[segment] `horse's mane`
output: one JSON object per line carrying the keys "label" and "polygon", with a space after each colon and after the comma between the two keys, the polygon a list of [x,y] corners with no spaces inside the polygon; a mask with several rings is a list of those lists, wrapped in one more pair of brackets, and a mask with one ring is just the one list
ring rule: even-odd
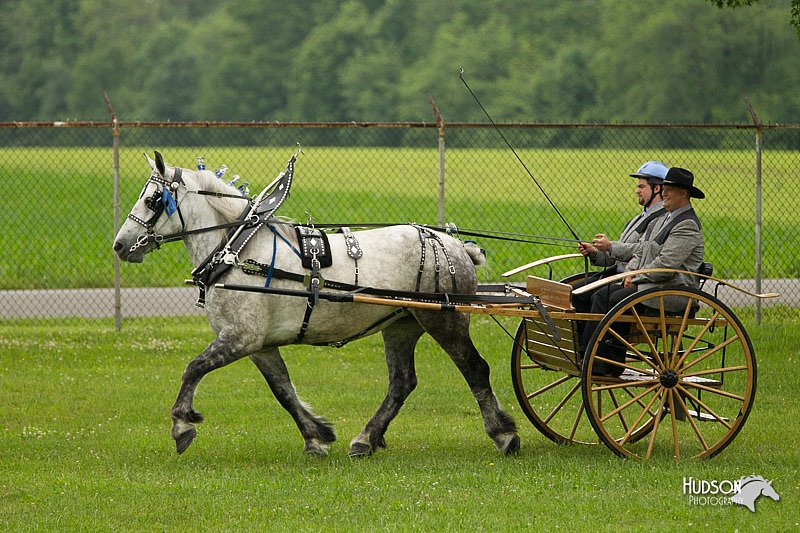
{"label": "horse's mane", "polygon": [[232,195],[242,195],[242,200],[235,198],[207,196],[210,205],[223,216],[226,220],[231,221],[236,219],[240,216],[247,206],[247,202],[243,199],[247,198],[237,189],[226,182],[219,178],[211,171],[204,170],[195,172],[200,190],[215,192]]}

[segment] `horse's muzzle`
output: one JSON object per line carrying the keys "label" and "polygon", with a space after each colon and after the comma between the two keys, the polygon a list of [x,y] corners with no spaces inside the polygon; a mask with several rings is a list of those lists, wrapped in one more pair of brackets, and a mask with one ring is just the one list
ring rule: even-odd
{"label": "horse's muzzle", "polygon": [[131,247],[127,245],[120,241],[115,241],[113,247],[114,251],[120,260],[132,263],[141,263],[143,260],[144,253],[137,249],[134,253],[131,253]]}

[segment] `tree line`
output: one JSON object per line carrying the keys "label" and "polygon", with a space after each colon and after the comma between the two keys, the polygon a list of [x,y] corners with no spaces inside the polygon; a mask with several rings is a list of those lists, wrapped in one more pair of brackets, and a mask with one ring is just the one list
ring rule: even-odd
{"label": "tree line", "polygon": [[766,0],[734,9],[718,9],[716,0],[533,0],[262,0],[255,2],[208,0],[4,0],[0,30],[0,121],[108,120],[102,92],[107,92],[121,120],[318,121],[433,121],[428,95],[432,95],[448,121],[482,121],[486,119],[459,78],[459,69],[495,120],[526,122],[749,122],[743,96],[749,96],[763,122],[800,122],[800,73],[796,69],[800,44],[789,22],[790,0]]}

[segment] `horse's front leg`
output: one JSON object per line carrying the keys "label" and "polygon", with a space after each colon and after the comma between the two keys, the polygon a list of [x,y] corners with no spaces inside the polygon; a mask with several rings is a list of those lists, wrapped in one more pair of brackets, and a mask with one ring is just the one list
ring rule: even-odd
{"label": "horse's front leg", "polygon": [[323,456],[327,455],[331,444],[336,440],[332,425],[323,418],[310,411],[308,406],[299,399],[284,362],[278,348],[272,348],[249,356],[253,362],[265,378],[271,390],[280,404],[294,419],[305,441],[304,452]]}
{"label": "horse's front leg", "polygon": [[248,353],[239,343],[227,341],[220,335],[199,355],[189,363],[183,374],[180,390],[171,411],[172,425],[171,434],[176,443],[176,449],[179,454],[183,453],[193,441],[197,434],[194,424],[202,422],[204,417],[193,408],[193,400],[196,389],[203,377],[210,372],[237,360]]}

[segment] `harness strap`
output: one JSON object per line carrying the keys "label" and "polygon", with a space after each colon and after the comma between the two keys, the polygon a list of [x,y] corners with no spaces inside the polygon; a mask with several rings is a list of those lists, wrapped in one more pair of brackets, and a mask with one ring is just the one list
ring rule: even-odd
{"label": "harness strap", "polygon": [[361,249],[357,239],[348,226],[342,226],[341,230],[344,235],[345,243],[348,255],[350,257],[354,260],[355,270],[354,283],[358,285],[359,269],[357,260],[363,256],[363,252]]}
{"label": "harness strap", "polygon": [[421,244],[421,255],[416,284],[416,292],[420,290],[422,276],[424,268],[426,249],[426,239],[430,239],[432,248],[434,255],[434,266],[435,292],[440,292],[440,275],[441,265],[439,259],[439,247],[447,262],[447,267],[450,274],[454,292],[457,291],[457,287],[456,272],[446,248],[443,242],[439,236],[424,226],[412,225],[418,230]]}
{"label": "harness strap", "polygon": [[424,234],[428,231],[418,226],[416,226],[418,230],[421,246],[421,254],[415,288],[416,291],[419,292],[421,285],[421,280],[424,269],[425,258],[426,250],[426,244]]}
{"label": "harness strap", "polygon": [[319,262],[316,258],[316,253],[314,253],[312,259],[312,272],[310,278],[308,290],[309,290],[310,294],[308,298],[306,308],[299,332],[296,338],[295,342],[301,342],[307,331],[309,324],[311,315],[315,307],[319,302],[320,279],[319,274]]}
{"label": "harness strap", "polygon": [[[413,299],[417,301],[439,303],[447,302],[459,304],[464,303],[508,303],[507,297],[479,293],[494,292],[494,287],[503,288],[510,285],[481,286],[477,294],[439,293],[423,293],[416,291],[405,291],[359,286],[347,283],[325,279],[320,275],[320,288],[323,288],[352,293],[366,294],[385,297]],[[257,262],[251,259],[247,259],[241,265],[243,273],[265,277],[269,274],[269,265]],[[308,276],[302,274],[286,271],[276,267],[273,271],[273,279],[281,279],[301,283],[308,286],[310,280]]]}

